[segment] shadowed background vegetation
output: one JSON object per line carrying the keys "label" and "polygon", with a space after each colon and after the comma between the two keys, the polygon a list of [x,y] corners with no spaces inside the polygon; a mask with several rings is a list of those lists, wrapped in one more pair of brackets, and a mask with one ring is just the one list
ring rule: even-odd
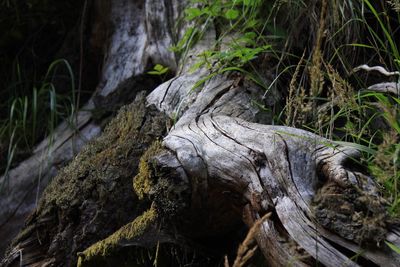
{"label": "shadowed background vegetation", "polygon": [[[89,31],[82,22],[83,11],[91,6],[89,1],[68,1],[56,2],[44,0],[1,0],[0,5],[0,27],[1,31],[0,46],[0,173],[5,172],[20,161],[30,155],[35,144],[46,136],[51,134],[53,130],[62,120],[72,116],[76,111],[76,107],[83,103],[95,88],[99,69],[88,55],[88,47],[85,32]],[[86,56],[85,61],[81,61],[82,54]],[[85,21],[91,18],[83,17]],[[92,64],[91,68],[85,67]]]}

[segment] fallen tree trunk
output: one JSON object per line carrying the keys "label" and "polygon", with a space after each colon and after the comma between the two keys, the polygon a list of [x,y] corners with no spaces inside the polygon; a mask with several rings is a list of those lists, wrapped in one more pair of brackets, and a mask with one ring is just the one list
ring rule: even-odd
{"label": "fallen tree trunk", "polygon": [[[101,137],[89,145],[69,166],[62,170],[46,190],[38,207],[28,221],[25,228],[14,241],[1,265],[8,266],[15,264],[30,266],[111,266],[133,265],[150,266],[156,263],[167,266],[190,264],[204,266],[217,265],[227,253],[232,259],[236,244],[243,239],[243,230],[251,227],[268,212],[272,214],[252,235],[261,252],[253,258],[269,266],[316,266],[400,266],[400,256],[388,248],[386,241],[400,247],[400,235],[393,225],[385,209],[385,202],[379,195],[374,181],[360,170],[355,161],[360,154],[354,148],[341,145],[303,130],[288,127],[267,125],[271,120],[271,115],[251,104],[255,101],[262,101],[263,90],[237,73],[216,76],[207,80],[201,88],[193,89],[207,75],[207,71],[201,69],[194,73],[189,72],[189,63],[185,62],[178,76],[161,85],[145,98],[145,93],[141,93],[132,104],[123,108]],[[190,53],[196,54],[215,39],[215,32],[211,29]],[[157,10],[152,1],[146,1],[147,10]],[[159,17],[164,22],[169,13],[164,10]],[[273,94],[266,96],[273,105]],[[144,62],[131,59],[136,65]]]}
{"label": "fallen tree trunk", "polygon": [[4,252],[9,243],[21,229],[27,216],[35,209],[40,196],[50,180],[55,176],[60,168],[68,163],[77,152],[90,140],[96,137],[100,134],[101,130],[100,126],[90,120],[91,116],[89,111],[78,112],[75,126],[71,128],[69,124],[64,122],[55,130],[54,135],[45,140],[37,146],[33,155],[29,158],[21,163],[16,167],[0,178],[4,183],[4,190],[0,199],[0,233],[1,241],[0,251]]}
{"label": "fallen tree trunk", "polygon": [[[388,235],[389,220],[382,200],[372,179],[358,171],[354,164],[359,155],[357,149],[337,145],[328,140],[302,130],[279,126],[267,126],[248,122],[249,118],[253,119],[249,96],[246,103],[246,86],[236,87],[223,77],[209,82],[197,96],[196,100],[184,114],[164,140],[163,145],[175,155],[167,162],[161,162],[157,168],[172,168],[178,161],[189,178],[192,197],[191,204],[204,202],[214,184],[226,191],[241,195],[244,202],[248,204],[255,220],[267,212],[273,211],[279,219],[272,224],[281,224],[286,231],[286,238],[292,239],[310,255],[326,266],[357,265],[338,249],[337,245],[356,253],[363,251],[361,256],[380,266],[398,266],[400,257],[382,243],[387,237],[398,245],[399,240],[396,230]],[[285,250],[274,249],[265,245],[266,241],[273,235],[271,222],[264,222],[265,230],[261,229],[257,239],[267,260],[272,258],[270,264],[274,265],[274,259],[280,259],[278,265],[286,265],[292,261]],[[162,86],[149,96],[150,101],[164,90]],[[381,246],[361,249],[368,243]],[[277,240],[271,242],[276,245]]]}
{"label": "fallen tree trunk", "polygon": [[[104,123],[109,120],[108,116],[110,112],[118,110],[122,105],[127,104],[134,100],[137,93],[143,90],[151,91],[159,84],[158,78],[146,74],[149,62],[158,62],[170,67],[172,73],[176,67],[174,55],[167,49],[172,45],[171,35],[168,31],[167,25],[162,26],[165,21],[158,20],[171,17],[166,14],[157,17],[153,14],[163,10],[146,9],[146,12],[142,13],[144,3],[135,3],[122,1],[114,1],[111,6],[108,1],[95,1],[88,15],[92,21],[91,30],[87,39],[91,41],[89,50],[106,50],[105,54],[104,65],[97,88],[92,97],[70,121],[66,121],[56,128],[53,134],[37,145],[32,156],[22,162],[16,167],[0,178],[4,186],[0,201],[0,254],[2,255],[12,239],[22,227],[27,216],[36,208],[38,199],[50,180],[57,175],[59,169],[69,163],[85,144],[100,134]],[[155,35],[155,30],[164,32],[162,36]],[[168,10],[173,18],[173,12]],[[150,3],[146,5],[153,7]],[[93,68],[97,66],[89,66]]]}
{"label": "fallen tree trunk", "polygon": [[[355,266],[360,265],[349,258],[348,250],[358,255],[357,262],[385,266],[399,266],[399,257],[382,243],[386,239],[399,246],[398,232],[388,230],[390,226],[383,200],[379,198],[372,179],[348,165],[359,155],[355,149],[336,145],[328,140],[302,130],[278,126],[268,126],[248,121],[254,119],[259,111],[250,105],[250,99],[258,94],[256,87],[246,91],[247,84],[239,86],[226,75],[212,80],[198,93],[188,91],[179,97],[195,94],[192,103],[183,108],[183,114],[164,139],[163,144],[143,156],[140,171],[134,181],[137,196],[144,198],[146,194],[153,203],[149,211],[138,217],[131,223],[117,231],[108,238],[87,248],[80,256],[80,265],[103,263],[122,247],[151,247],[163,242],[188,246],[203,235],[216,236],[227,233],[239,225],[243,215],[249,227],[266,212],[273,212],[275,216],[263,224],[255,238],[270,265],[277,266],[292,263],[299,266],[312,265],[317,261],[326,266],[346,265]],[[75,174],[61,173],[47,191],[39,209],[29,223],[29,231],[18,238],[14,249],[30,251],[32,232],[44,233],[49,228],[40,225],[73,223],[61,214],[70,211],[72,200],[65,200],[80,194],[78,189],[66,189],[71,195],[63,196],[64,187],[72,183],[79,188],[88,182],[87,175],[99,168],[89,164]],[[63,231],[50,236],[48,252],[40,255],[41,259],[61,264],[65,252],[60,251],[60,238],[65,241],[66,230],[73,231],[62,226]],[[161,96],[167,89],[171,95],[178,96],[174,90],[182,90],[178,78],[161,85],[148,98],[149,103],[159,107],[161,103],[151,103],[159,99],[173,99]],[[74,161],[69,170],[76,164],[82,164],[86,154],[102,158],[110,145],[116,148],[129,142],[130,136],[124,136],[124,140],[103,145],[103,149],[89,149]],[[83,204],[93,198],[86,195],[104,183],[109,184],[112,175],[103,182],[93,183],[74,205],[80,208],[76,220],[89,223],[81,217],[90,210]],[[109,128],[109,133],[123,130],[120,119]],[[95,222],[101,225],[103,221],[94,217],[86,227],[75,226],[76,229],[84,229]],[[48,211],[58,210],[58,220],[48,218]],[[130,214],[135,218],[135,209],[131,207],[122,214]],[[124,110],[121,116],[131,116],[137,112]],[[101,202],[108,206],[100,209],[104,213],[112,204]],[[45,256],[56,251],[58,256],[49,258]],[[129,186],[124,185],[123,193],[128,195]],[[106,199],[117,194],[110,190]],[[118,166],[115,170],[123,171],[123,166]],[[107,135],[99,139],[109,141]],[[133,164],[138,160],[128,159]],[[293,246],[305,250],[295,250]],[[77,239],[69,235],[70,240]],[[238,115],[233,117],[232,112]]]}

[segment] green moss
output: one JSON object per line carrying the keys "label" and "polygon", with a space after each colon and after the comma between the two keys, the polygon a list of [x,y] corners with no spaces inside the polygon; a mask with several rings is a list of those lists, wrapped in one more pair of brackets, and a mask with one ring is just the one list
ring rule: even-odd
{"label": "green moss", "polygon": [[139,199],[143,199],[145,195],[149,193],[153,184],[151,178],[153,174],[150,166],[149,166],[151,158],[156,155],[161,151],[161,141],[155,141],[142,156],[139,163],[139,173],[134,177],[133,182],[133,187]]}
{"label": "green moss", "polygon": [[98,242],[86,249],[83,253],[79,253],[78,263],[78,267],[85,266],[85,264],[89,262],[95,258],[101,257],[105,257],[111,254],[118,246],[123,240],[127,240],[131,241],[142,236],[150,226],[154,225],[157,218],[157,214],[154,208],[151,208],[138,217],[132,222],[122,227],[117,231],[105,239]]}
{"label": "green moss", "polygon": [[[61,208],[67,208],[76,202],[77,205],[86,199],[91,198],[95,199],[104,197],[103,203],[107,201],[107,197],[115,181],[122,179],[133,172],[137,166],[129,166],[128,162],[137,160],[136,155],[140,155],[147,145],[153,142],[155,136],[161,136],[165,130],[165,116],[160,114],[147,119],[152,110],[146,109],[145,99],[144,95],[129,105],[122,107],[118,114],[105,129],[103,134],[97,139],[89,143],[71,163],[59,172],[58,176],[54,180],[47,188],[40,205],[48,208],[51,203]],[[155,153],[156,147],[161,146],[159,142],[158,145],[154,145],[153,149],[149,149],[148,157]],[[140,168],[144,171],[143,162]]]}
{"label": "green moss", "polygon": [[[132,177],[138,172],[139,158],[157,138],[161,138],[166,130],[166,122],[168,118],[153,107],[146,107],[146,101],[145,94],[140,94],[132,104],[122,107],[118,114],[105,129],[101,136],[87,145],[73,160],[69,165],[62,169],[49,185],[43,194],[38,207],[30,223],[21,235],[22,240],[33,234],[60,241],[55,253],[59,253],[61,258],[67,255],[74,257],[78,251],[84,250],[87,243],[91,244],[108,236],[116,236],[110,235],[115,228],[110,229],[110,225],[117,227],[123,226],[143,211],[143,205],[137,201],[137,197],[132,189]],[[107,250],[113,242],[109,241],[98,244],[98,253],[101,249]],[[68,244],[73,239],[77,241],[78,247],[69,248]],[[37,224],[36,221],[45,221],[45,224]],[[75,229],[67,233],[65,229]],[[73,263],[76,263],[77,259],[73,259]]]}
{"label": "green moss", "polygon": [[[147,136],[143,135],[140,130],[146,115],[146,110],[144,101],[142,102],[134,102],[133,104],[123,107],[117,116],[110,123],[106,128],[102,136],[87,145],[75,159],[65,168],[61,170],[58,176],[55,180],[46,190],[44,197],[44,203],[53,203],[59,207],[66,208],[77,202],[81,202],[89,196],[99,197],[108,195],[114,180],[118,180],[123,175],[125,175],[125,169],[122,165],[129,157],[130,152],[135,151],[135,144],[142,144]],[[97,192],[93,192],[95,187]]]}

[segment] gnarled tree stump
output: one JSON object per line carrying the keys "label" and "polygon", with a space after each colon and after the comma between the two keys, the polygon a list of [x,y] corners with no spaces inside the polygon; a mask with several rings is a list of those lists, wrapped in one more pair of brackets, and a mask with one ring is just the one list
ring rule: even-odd
{"label": "gnarled tree stump", "polygon": [[[180,61],[178,76],[162,84],[147,96],[139,94],[134,103],[123,108],[101,137],[85,148],[70,165],[63,169],[45,191],[38,207],[28,220],[25,228],[14,241],[1,266],[23,265],[28,266],[116,266],[131,265],[150,266],[156,263],[162,266],[190,264],[194,266],[217,266],[224,255],[231,254],[243,237],[243,231],[254,225],[256,221],[268,213],[272,214],[255,232],[254,237],[261,252],[253,258],[271,266],[313,266],[318,264],[328,266],[400,266],[400,256],[386,246],[386,240],[400,247],[400,237],[387,214],[384,201],[379,195],[374,181],[360,169],[355,162],[359,154],[354,148],[341,145],[306,131],[288,127],[265,125],[271,122],[271,115],[251,103],[261,101],[264,93],[260,88],[237,73],[214,76],[197,89],[192,88],[208,74],[203,68],[193,73],[188,71],[192,60]],[[166,1],[159,9],[153,0],[132,4],[135,15],[145,5],[147,11],[157,12],[159,22],[170,21],[182,7],[175,1]],[[209,29],[202,40],[188,53],[194,55],[215,41],[215,31]],[[132,35],[137,37],[150,17],[141,15],[134,20],[138,25]],[[166,30],[152,36],[164,44],[172,39],[171,31]],[[148,51],[157,57],[162,51],[153,42]],[[130,75],[135,75],[140,66],[127,64]],[[134,64],[144,64],[136,57],[124,59]],[[273,105],[275,95],[271,92],[265,105]],[[115,10],[124,10],[120,5]],[[122,44],[133,44],[126,40]]]}

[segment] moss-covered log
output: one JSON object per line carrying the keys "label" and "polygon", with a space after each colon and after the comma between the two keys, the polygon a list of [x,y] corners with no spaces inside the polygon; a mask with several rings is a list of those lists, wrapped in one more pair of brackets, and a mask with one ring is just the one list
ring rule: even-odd
{"label": "moss-covered log", "polygon": [[76,264],[77,259],[76,254],[97,241],[106,237],[123,225],[131,221],[143,212],[147,207],[146,203],[139,204],[137,198],[132,189],[132,179],[137,173],[139,159],[144,151],[154,142],[165,134],[169,119],[152,107],[145,107],[145,95],[142,91],[133,103],[122,108],[118,115],[106,128],[102,136],[88,145],[84,149],[67,167],[63,169],[46,189],[37,209],[28,219],[27,226],[14,241],[11,253],[7,264],[23,255],[21,265],[29,265],[35,263],[71,266]]}

